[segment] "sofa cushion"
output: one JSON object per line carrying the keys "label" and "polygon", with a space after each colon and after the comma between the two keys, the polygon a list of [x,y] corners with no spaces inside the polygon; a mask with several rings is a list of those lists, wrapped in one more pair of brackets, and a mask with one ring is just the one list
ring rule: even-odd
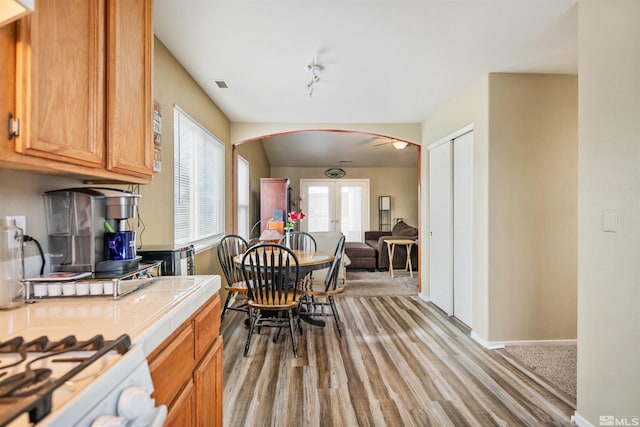
{"label": "sofa cushion", "polygon": [[348,257],[351,263],[348,267],[350,269],[370,269],[372,270],[376,268],[376,250],[372,247],[359,242],[345,242],[345,253]]}
{"label": "sofa cushion", "polygon": [[418,229],[408,225],[402,221],[395,224],[392,230],[392,236],[400,237],[417,238],[418,234]]}

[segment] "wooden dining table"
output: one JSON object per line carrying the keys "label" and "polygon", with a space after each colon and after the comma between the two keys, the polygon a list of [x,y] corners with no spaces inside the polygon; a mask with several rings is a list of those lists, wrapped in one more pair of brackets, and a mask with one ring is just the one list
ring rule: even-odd
{"label": "wooden dining table", "polygon": [[[318,251],[292,250],[292,251],[296,256],[298,260],[299,274],[301,278],[312,271],[324,269],[330,267],[334,259],[334,255],[328,252]],[[234,262],[239,265],[241,265],[244,254],[239,254],[234,257]]]}

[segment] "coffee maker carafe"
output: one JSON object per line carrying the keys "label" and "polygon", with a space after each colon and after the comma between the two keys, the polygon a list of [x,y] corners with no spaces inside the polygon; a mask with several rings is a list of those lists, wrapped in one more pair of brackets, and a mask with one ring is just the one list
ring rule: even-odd
{"label": "coffee maker carafe", "polygon": [[[125,271],[137,268],[135,261],[141,258],[135,254],[135,233],[130,231],[125,233],[126,229],[126,220],[136,216],[137,201],[140,195],[122,190],[86,187],[50,191],[45,193],[46,216],[49,250],[51,257],[52,271],[98,272],[107,271]],[[105,229],[111,232],[108,236],[118,233],[124,236],[129,236],[129,241],[120,244],[133,245],[133,250],[121,251],[124,255],[112,260],[108,252],[109,244],[105,242]]]}

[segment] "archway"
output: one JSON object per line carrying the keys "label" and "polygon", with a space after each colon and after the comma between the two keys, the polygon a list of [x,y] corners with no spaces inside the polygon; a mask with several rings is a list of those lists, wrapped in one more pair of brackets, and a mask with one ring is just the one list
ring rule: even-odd
{"label": "archway", "polygon": [[[358,135],[361,139],[367,138],[373,141],[378,139],[388,141],[394,140],[403,141],[416,153],[414,163],[417,170],[416,183],[417,190],[415,194],[415,207],[416,215],[414,224],[420,229],[421,208],[419,201],[421,174],[420,154],[421,146],[416,141],[421,133],[416,128],[410,125],[405,128],[401,126],[390,126],[393,132],[385,133],[380,132],[386,125],[371,125],[372,129],[365,129],[370,126],[352,126],[341,128],[330,126],[310,126],[306,127],[295,125],[295,129],[286,130],[286,126],[281,126],[269,124],[260,129],[268,129],[270,133],[259,133],[259,125],[239,124],[247,128],[231,133],[237,136],[242,135],[248,137],[234,141],[232,152],[233,177],[232,194],[233,229],[236,230],[236,214],[237,198],[235,180],[236,174],[235,169],[238,149],[246,144],[253,143],[257,141],[266,144],[270,138],[276,138],[284,136],[302,136],[306,133],[321,132],[329,134],[334,138]],[[326,168],[336,166],[327,163]],[[418,265],[422,265],[420,259]],[[394,151],[393,147],[388,149]]]}

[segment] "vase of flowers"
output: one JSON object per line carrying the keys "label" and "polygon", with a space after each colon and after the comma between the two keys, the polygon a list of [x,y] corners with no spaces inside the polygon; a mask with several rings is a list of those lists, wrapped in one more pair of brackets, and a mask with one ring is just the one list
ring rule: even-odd
{"label": "vase of flowers", "polygon": [[288,213],[286,224],[284,225],[285,235],[285,241],[284,243],[286,248],[291,248],[291,232],[295,227],[298,222],[306,217],[303,211],[292,211]]}

